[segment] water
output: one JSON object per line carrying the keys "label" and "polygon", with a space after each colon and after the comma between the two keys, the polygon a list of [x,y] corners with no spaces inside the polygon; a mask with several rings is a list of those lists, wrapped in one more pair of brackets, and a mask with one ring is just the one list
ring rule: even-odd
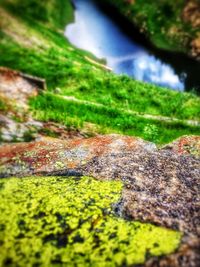
{"label": "water", "polygon": [[105,12],[92,0],[74,0],[75,10],[75,22],[66,27],[65,34],[70,42],[77,47],[88,51],[92,53],[97,57],[106,59],[107,64],[116,74],[127,74],[135,79],[156,84],[181,91],[193,89],[200,90],[200,64],[181,55],[171,54],[170,55],[163,52],[153,51],[142,42],[138,42],[137,38],[134,39],[134,33],[128,35],[119,24]]}

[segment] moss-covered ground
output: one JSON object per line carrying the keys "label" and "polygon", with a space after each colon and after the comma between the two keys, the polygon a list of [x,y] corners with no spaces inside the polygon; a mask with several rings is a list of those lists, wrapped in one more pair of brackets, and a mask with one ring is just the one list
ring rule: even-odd
{"label": "moss-covered ground", "polygon": [[200,31],[198,26],[194,27],[188,22],[184,21],[183,16],[183,10],[187,1],[181,0],[175,0],[177,1],[169,0],[156,1],[144,0],[131,1],[117,0],[103,0],[104,2],[109,3],[116,7],[119,12],[130,19],[142,32],[146,34],[153,44],[159,48],[172,51],[177,51],[181,52],[188,53],[190,46],[190,42],[197,37]]}
{"label": "moss-covered ground", "polygon": [[98,181],[92,178],[87,177],[77,178],[53,177],[32,177],[27,178],[10,178],[0,180],[0,266],[64,266],[60,264],[67,266],[131,266],[135,264],[143,263],[147,258],[154,256],[160,256],[174,252],[179,245],[181,238],[181,233],[148,224],[136,222],[127,221],[121,218],[116,217],[113,211],[113,205],[119,201],[122,189],[122,183],[118,181]]}
{"label": "moss-covered ground", "polygon": [[[84,127],[85,123],[92,123],[100,133],[113,132],[139,136],[157,143],[166,143],[184,134],[200,134],[200,126],[189,126],[182,122],[174,123],[160,119],[144,118],[135,114],[129,114],[129,111],[157,116],[166,116],[186,120],[199,120],[200,114],[200,99],[195,94],[181,93],[145,83],[136,81],[126,76],[118,76],[106,71],[103,67],[91,62],[88,58],[95,60],[92,54],[76,49],[70,45],[63,35],[64,25],[73,20],[73,10],[70,1],[56,0],[36,1],[37,0],[26,1],[13,0],[13,1],[0,0],[0,13],[1,17],[0,28],[0,65],[5,66],[45,78],[47,81],[49,93],[45,93],[32,100],[30,105],[34,115],[38,120],[51,120],[72,127],[79,128]],[[59,96],[70,96],[96,103],[97,105],[73,102]]]}

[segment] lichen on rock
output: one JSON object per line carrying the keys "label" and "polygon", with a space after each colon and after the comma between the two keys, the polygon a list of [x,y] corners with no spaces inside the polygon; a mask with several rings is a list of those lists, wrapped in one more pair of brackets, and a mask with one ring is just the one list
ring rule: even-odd
{"label": "lichen on rock", "polygon": [[163,149],[166,150],[170,150],[178,154],[183,155],[191,155],[197,158],[200,158],[200,136],[196,136],[190,135],[192,136],[183,136],[181,137],[169,144],[164,146]]}
{"label": "lichen on rock", "polygon": [[[71,181],[69,176],[76,176],[78,182],[81,176],[88,176],[96,178],[99,183],[107,183],[112,182],[113,188],[116,183],[123,183],[123,188],[121,198],[118,196],[115,200],[115,212],[124,218],[134,221],[139,221],[145,223],[151,222],[155,225],[172,229],[183,233],[181,246],[176,253],[167,257],[161,259],[157,259],[156,265],[153,263],[145,266],[188,267],[188,261],[191,266],[198,267],[200,262],[199,247],[200,249],[199,208],[199,193],[200,161],[197,155],[199,138],[197,137],[183,137],[175,143],[170,144],[162,149],[157,149],[155,145],[135,137],[131,137],[116,135],[106,135],[86,139],[68,140],[65,141],[57,139],[45,139],[36,142],[6,145],[0,147],[0,177],[18,176],[23,177],[34,175],[39,176],[37,179],[39,185],[46,181],[43,176],[48,176],[57,175],[67,177],[66,181]],[[99,192],[103,192],[103,197],[107,191],[97,185]],[[81,190],[77,189],[76,194]],[[116,223],[112,221],[112,226]],[[189,146],[190,149],[184,149]],[[113,190],[108,194],[112,194]],[[76,200],[72,196],[71,199]]]}
{"label": "lichen on rock", "polygon": [[180,244],[181,237],[181,233],[149,224],[124,220],[116,216],[113,211],[112,205],[118,201],[120,197],[122,188],[122,182],[118,181],[98,181],[92,178],[86,177],[79,178],[53,177],[34,177],[25,179],[16,178],[0,179],[0,244],[1,248],[0,259],[0,266],[48,266],[65,264],[67,266],[131,266],[144,263],[146,259],[155,256],[160,256],[174,252]]}

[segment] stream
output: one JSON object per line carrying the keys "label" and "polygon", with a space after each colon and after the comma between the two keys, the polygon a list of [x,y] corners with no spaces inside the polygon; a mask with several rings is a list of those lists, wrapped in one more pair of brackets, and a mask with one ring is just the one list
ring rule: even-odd
{"label": "stream", "polygon": [[169,53],[155,49],[146,44],[141,38],[138,38],[138,32],[126,32],[127,25],[124,25],[118,23],[116,18],[109,14],[92,0],[75,0],[73,1],[75,8],[75,22],[66,26],[65,35],[70,42],[72,44],[78,48],[91,52],[98,58],[105,59],[108,67],[112,68],[113,72],[117,74],[126,74],[137,80],[140,80],[180,91],[187,91],[195,89],[196,91],[200,92],[200,64],[191,59],[190,59],[183,55],[174,53]]}

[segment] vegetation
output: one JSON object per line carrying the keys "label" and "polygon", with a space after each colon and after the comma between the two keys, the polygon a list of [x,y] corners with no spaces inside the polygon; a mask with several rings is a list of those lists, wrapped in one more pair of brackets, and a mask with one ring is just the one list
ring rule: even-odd
{"label": "vegetation", "polygon": [[[192,94],[181,93],[134,80],[126,76],[118,76],[106,71],[103,67],[92,63],[88,58],[95,59],[89,53],[73,48],[64,37],[62,31],[63,25],[73,18],[70,1],[62,1],[48,0],[40,2],[35,0],[27,1],[14,0],[10,1],[0,0],[1,21],[0,26],[0,65],[5,66],[47,79],[49,93],[40,95],[29,103],[36,119],[56,121],[69,126],[83,127],[86,121],[97,125],[100,132],[115,132],[140,136],[158,143],[164,143],[184,134],[200,134],[200,129],[196,126],[189,126],[182,122],[167,122],[161,118],[151,118],[144,115],[165,116],[185,120],[198,120],[200,116],[200,98]],[[76,97],[79,101],[70,101],[61,97]],[[66,17],[66,22],[62,20]],[[43,8],[47,11],[42,12]]]}
{"label": "vegetation", "polygon": [[127,17],[143,32],[150,38],[151,42],[159,48],[174,51],[184,52],[188,53],[190,48],[190,44],[193,39],[198,36],[199,32],[199,26],[194,27],[188,22],[183,19],[183,10],[187,1],[181,0],[177,0],[175,1],[171,0],[155,1],[139,0],[135,1],[113,0],[104,0],[104,2],[109,3],[116,7],[121,13]]}
{"label": "vegetation", "polygon": [[[30,100],[30,109],[34,118],[44,121],[56,121],[69,127],[84,128],[86,123],[90,123],[101,133],[120,133],[130,135],[135,135],[160,144],[168,142],[175,138],[185,134],[200,134],[200,126],[191,126],[187,120],[193,120],[198,121],[200,116],[200,98],[192,94],[175,92],[164,88],[136,81],[126,76],[118,76],[106,71],[104,67],[94,62],[94,56],[86,52],[76,49],[64,38],[63,33],[64,26],[73,19],[71,0],[46,0],[42,1],[34,0],[0,0],[0,66],[5,66],[47,79],[48,91],[44,92]],[[125,220],[116,216],[113,208],[120,201],[122,186],[121,181],[98,181],[88,177],[31,177],[23,179],[17,178],[0,179],[0,266],[59,266],[63,264],[69,266],[131,266],[144,263],[149,257],[166,255],[176,251],[181,241],[181,233],[149,224]],[[27,131],[24,135],[25,141],[30,141],[34,136],[35,131]],[[4,101],[0,99],[0,111],[6,113],[8,108]],[[136,2],[144,3],[144,10],[150,11],[144,1],[140,0]],[[46,134],[56,137],[52,131],[47,129]],[[156,35],[157,43],[161,42],[162,36]],[[18,117],[11,118],[19,121]]]}
{"label": "vegetation", "polygon": [[36,118],[43,121],[53,121],[63,123],[67,126],[73,126],[77,128],[84,128],[84,122],[88,122],[99,125],[101,133],[110,133],[114,132],[143,137],[143,138],[160,144],[169,142],[179,136],[187,134],[189,132],[192,134],[198,134],[200,131],[200,127],[188,126],[180,122],[173,123],[150,119],[135,115],[129,113],[108,105],[95,105],[92,103],[77,103],[72,100],[65,99],[54,94],[49,93],[41,95],[31,100],[31,106]]}
{"label": "vegetation", "polygon": [[158,256],[171,253],[177,249],[181,239],[181,233],[148,224],[126,221],[124,219],[116,217],[111,207],[119,200],[122,188],[122,183],[118,181],[97,181],[89,177],[78,178],[40,177],[19,179],[21,178],[4,179],[0,181],[0,209],[1,213],[0,222],[0,241],[1,245],[0,266],[45,266],[65,264],[68,266],[133,266],[133,264],[139,264],[145,261],[147,257]]}
{"label": "vegetation", "polygon": [[32,0],[26,1],[16,0],[12,1],[0,0],[0,4],[17,16],[22,17],[28,22],[30,23],[35,22],[41,22],[51,27],[63,29],[63,27],[65,27],[67,22],[70,22],[73,18],[72,7],[70,1],[60,0],[55,1],[55,0],[51,1],[47,0],[40,1]]}
{"label": "vegetation", "polygon": [[0,112],[6,112],[8,108],[7,103],[6,105],[5,101],[2,100],[4,99],[0,99]]}

